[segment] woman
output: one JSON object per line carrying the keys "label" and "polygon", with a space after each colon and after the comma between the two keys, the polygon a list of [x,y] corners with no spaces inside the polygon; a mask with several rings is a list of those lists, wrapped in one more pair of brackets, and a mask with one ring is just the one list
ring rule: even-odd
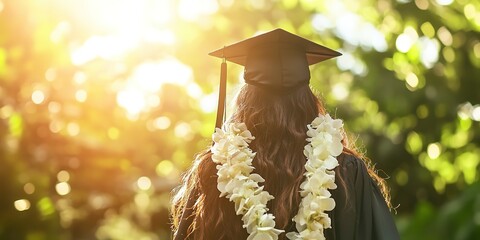
{"label": "woman", "polygon": [[236,97],[236,109],[229,121],[223,125],[223,130],[217,129],[213,136],[214,146],[198,155],[192,167],[185,176],[182,186],[174,195],[172,214],[175,239],[324,239],[332,240],[375,239],[400,239],[389,211],[389,197],[384,182],[363,160],[363,156],[355,151],[355,147],[348,141],[340,120],[333,120],[308,86],[310,76],[308,65],[340,55],[334,51],[282,30],[278,29],[238,43],[212,53],[245,66],[244,77],[247,83]]}

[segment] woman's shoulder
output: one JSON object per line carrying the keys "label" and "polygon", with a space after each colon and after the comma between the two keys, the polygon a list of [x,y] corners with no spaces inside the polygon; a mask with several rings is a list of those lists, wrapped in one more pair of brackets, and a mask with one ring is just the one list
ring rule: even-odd
{"label": "woman's shoulder", "polygon": [[364,182],[371,179],[368,168],[366,162],[362,158],[362,157],[352,153],[345,152],[338,156],[337,159],[339,164],[335,172],[340,175],[340,179],[341,178],[352,184],[358,184],[359,181]]}
{"label": "woman's shoulder", "polygon": [[343,152],[342,154],[337,157],[337,158],[339,165],[340,168],[360,168],[365,167],[365,163],[360,156],[356,155],[352,153],[347,152]]}

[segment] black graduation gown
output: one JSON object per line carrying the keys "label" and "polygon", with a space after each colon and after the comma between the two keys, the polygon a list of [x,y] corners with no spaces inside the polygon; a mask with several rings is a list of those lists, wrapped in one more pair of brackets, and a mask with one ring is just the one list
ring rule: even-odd
{"label": "black graduation gown", "polygon": [[[391,214],[377,185],[368,174],[367,169],[363,161],[351,155],[343,154],[338,157],[339,166],[336,169],[336,176],[337,189],[331,191],[332,195],[336,203],[336,207],[330,212],[328,212],[332,222],[332,228],[326,229],[324,233],[327,240],[399,240],[400,238]],[[191,221],[186,220],[187,224],[181,224],[177,235],[173,240],[181,240],[185,239],[186,231]],[[294,222],[292,226],[287,232],[296,231]],[[195,197],[189,199],[189,206],[193,205]],[[339,183],[340,179],[343,179],[344,184]],[[191,211],[185,215],[189,216]]]}
{"label": "black graduation gown", "polygon": [[[369,175],[366,167],[363,161],[351,155],[342,154],[338,159],[339,165],[336,170],[337,178],[337,189],[332,191],[332,197],[335,199],[336,205],[335,209],[329,213],[332,223],[332,229],[325,229],[325,236],[327,240],[398,240],[400,238],[391,214],[383,197],[377,185]],[[343,186],[339,181],[339,176],[344,182]]]}

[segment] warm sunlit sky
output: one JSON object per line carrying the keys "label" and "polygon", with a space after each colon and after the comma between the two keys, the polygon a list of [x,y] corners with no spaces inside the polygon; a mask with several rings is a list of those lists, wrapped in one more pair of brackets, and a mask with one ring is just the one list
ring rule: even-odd
{"label": "warm sunlit sky", "polygon": [[[124,61],[128,54],[142,49],[142,45],[150,43],[164,45],[167,50],[176,48],[179,32],[176,25],[179,20],[208,24],[209,19],[218,11],[219,7],[227,7],[234,2],[230,0],[177,0],[167,0],[155,1],[151,0],[59,1],[38,0],[32,6],[45,4],[49,5],[55,14],[63,16],[64,20],[59,22],[50,35],[51,42],[60,42],[70,33],[72,21],[83,26],[83,40],[71,42],[69,55],[72,64],[79,67],[97,59],[109,61]],[[430,22],[424,22],[421,27],[422,35],[413,28],[408,26],[396,39],[386,39],[385,32],[395,25],[395,19],[385,20],[385,24],[377,28],[371,23],[351,10],[344,1],[332,1],[325,12],[315,14],[311,20],[313,28],[320,33],[333,30],[341,38],[351,45],[382,52],[387,49],[387,41],[394,41],[398,52],[406,53],[412,48],[420,49],[420,61],[426,68],[430,68],[438,61],[440,45],[450,46],[452,42],[452,35],[444,26],[435,32]],[[182,62],[173,55],[166,54],[163,58],[137,65],[131,75],[114,86],[117,93],[117,104],[125,109],[128,117],[134,119],[142,112],[156,107],[160,104],[159,91],[165,83],[177,84],[186,88],[189,95],[198,100],[199,107],[206,113],[214,112],[216,105],[216,92],[203,92],[194,79],[191,67]],[[335,61],[341,71],[350,71],[356,75],[364,75],[369,69],[351,53],[351,49],[339,49],[344,55]],[[405,76],[406,87],[412,90],[421,88],[424,83],[415,73],[406,69]],[[341,100],[348,96],[348,87],[342,81],[332,87],[336,99]],[[37,104],[43,103],[46,97],[40,88],[32,91],[32,101]],[[480,22],[480,18],[471,4],[464,8],[465,15]],[[83,89],[78,89],[74,98],[79,102],[85,102],[89,94]],[[455,56],[451,47],[441,53],[448,60],[453,61]],[[74,78],[79,85],[86,79],[81,70]],[[438,5],[449,5],[454,1],[448,0],[435,0]],[[50,69],[45,73],[47,80],[55,75]],[[425,7],[426,1],[415,1],[419,8]],[[265,1],[252,1],[252,6],[261,6]],[[475,50],[480,56],[480,44],[476,44]],[[480,119],[479,110],[475,110],[475,119]]]}

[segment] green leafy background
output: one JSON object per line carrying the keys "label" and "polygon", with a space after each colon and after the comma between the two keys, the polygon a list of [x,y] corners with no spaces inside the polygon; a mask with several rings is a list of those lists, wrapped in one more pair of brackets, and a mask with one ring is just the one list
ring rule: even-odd
{"label": "green leafy background", "polygon": [[[331,113],[345,120],[347,130],[357,139],[357,144],[375,164],[391,188],[392,202],[396,209],[395,219],[403,239],[478,239],[480,235],[480,187],[478,174],[480,159],[480,2],[475,0],[339,0],[331,1],[301,0],[250,0],[244,1],[222,0],[120,0],[84,1],[62,0],[0,0],[0,239],[153,239],[170,239],[169,221],[170,191],[179,184],[182,172],[190,165],[195,154],[208,146],[214,123],[220,60],[207,57],[208,52],[253,35],[280,27],[342,52],[343,56],[312,67],[312,85]],[[242,68],[229,63],[229,102],[242,83]]]}

